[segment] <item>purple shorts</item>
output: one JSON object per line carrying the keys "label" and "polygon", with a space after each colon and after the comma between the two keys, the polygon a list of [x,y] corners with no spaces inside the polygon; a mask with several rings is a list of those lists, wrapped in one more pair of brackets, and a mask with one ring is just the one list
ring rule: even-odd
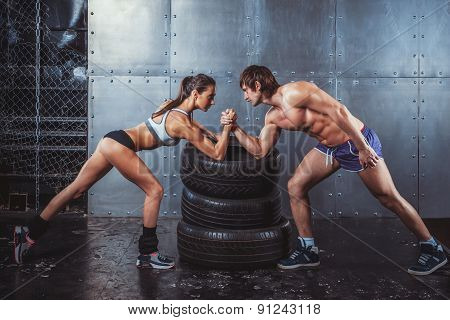
{"label": "purple shorts", "polygon": [[[333,147],[329,147],[320,143],[314,148],[326,155],[326,165],[332,164],[333,158],[337,160],[341,168],[348,171],[353,172],[358,172],[364,169],[359,162],[358,151],[354,144],[350,139],[348,141],[340,145]],[[372,148],[378,156],[382,159],[382,148],[381,143],[375,131],[369,128],[364,127],[361,131],[366,141]]]}

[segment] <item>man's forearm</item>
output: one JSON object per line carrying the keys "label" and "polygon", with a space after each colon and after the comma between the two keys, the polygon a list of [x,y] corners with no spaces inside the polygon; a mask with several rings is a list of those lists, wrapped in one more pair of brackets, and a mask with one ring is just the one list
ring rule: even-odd
{"label": "man's forearm", "polygon": [[251,154],[254,156],[257,156],[261,154],[261,146],[257,137],[251,136],[247,134],[244,130],[237,125],[236,126],[236,127],[234,131],[233,131],[240,144]]}
{"label": "man's forearm", "polygon": [[335,119],[336,124],[347,134],[355,145],[358,150],[363,150],[369,148],[365,141],[365,139],[360,130],[351,122],[352,116],[348,110],[344,107],[345,109],[338,110],[338,114]]}

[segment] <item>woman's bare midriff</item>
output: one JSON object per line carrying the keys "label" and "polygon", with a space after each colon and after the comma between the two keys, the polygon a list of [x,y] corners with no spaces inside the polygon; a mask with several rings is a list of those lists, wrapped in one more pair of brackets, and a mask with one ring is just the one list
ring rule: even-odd
{"label": "woman's bare midriff", "polygon": [[148,149],[153,149],[158,147],[158,143],[155,137],[151,133],[144,122],[135,127],[124,130],[130,137],[133,141],[136,147],[136,151]]}

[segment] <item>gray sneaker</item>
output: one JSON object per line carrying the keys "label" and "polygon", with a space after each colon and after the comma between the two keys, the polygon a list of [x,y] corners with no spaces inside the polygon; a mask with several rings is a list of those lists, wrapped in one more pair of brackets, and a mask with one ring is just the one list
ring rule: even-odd
{"label": "gray sneaker", "polygon": [[22,264],[23,262],[24,257],[26,257],[29,252],[31,246],[34,245],[35,241],[28,237],[29,231],[28,227],[24,226],[17,226],[15,227],[14,236],[14,258],[16,263],[18,264]]}
{"label": "gray sneaker", "polygon": [[420,255],[416,264],[412,266],[408,269],[408,273],[421,276],[424,275],[428,275],[435,271],[439,268],[443,266],[447,263],[447,258],[445,253],[442,248],[441,243],[434,247],[432,244],[422,243],[420,245]]}
{"label": "gray sneaker", "polygon": [[169,269],[174,267],[175,265],[174,261],[168,257],[163,255],[158,252],[154,252],[150,254],[141,254],[139,255],[137,260],[136,265],[138,268],[143,268],[164,269]]}
{"label": "gray sneaker", "polygon": [[299,239],[297,243],[297,248],[291,253],[289,257],[279,260],[278,265],[277,263],[278,268],[286,270],[288,269],[307,268],[314,268],[319,267],[320,263],[318,247],[313,246],[309,246],[305,247]]}

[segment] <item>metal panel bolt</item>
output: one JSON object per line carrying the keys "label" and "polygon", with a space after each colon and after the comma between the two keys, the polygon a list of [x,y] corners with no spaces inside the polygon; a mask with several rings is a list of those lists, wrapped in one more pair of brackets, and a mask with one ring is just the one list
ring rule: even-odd
{"label": "metal panel bolt", "polygon": [[261,36],[258,34],[256,34],[256,37],[259,38]]}
{"label": "metal panel bolt", "polygon": [[374,212],[373,215],[378,216],[378,212]]}
{"label": "metal panel bolt", "polygon": [[147,75],[149,72],[149,70],[146,70]]}
{"label": "metal panel bolt", "polygon": [[173,18],[177,18],[176,13],[175,15],[174,13]]}
{"label": "metal panel bolt", "polygon": [[417,71],[414,71],[415,76],[417,73]]}
{"label": "metal panel bolt", "polygon": [[423,116],[420,118],[423,120],[426,118]]}
{"label": "metal panel bolt", "polygon": [[90,194],[91,196],[95,194],[93,193],[92,191]]}
{"label": "metal panel bolt", "polygon": [[397,72],[393,72],[394,75],[397,75]]}
{"label": "metal panel bolt", "polygon": [[93,134],[89,137],[94,138],[94,135]]}
{"label": "metal panel bolt", "polygon": [[413,158],[415,158],[417,156],[413,154],[412,157]]}
{"label": "metal panel bolt", "polygon": [[93,211],[89,211],[91,212],[89,213],[93,215],[95,213]]}
{"label": "metal panel bolt", "polygon": [[91,118],[94,118],[94,115],[92,113]]}
{"label": "metal panel bolt", "polygon": [[91,54],[94,54],[94,52],[95,51],[91,50]]}
{"label": "metal panel bolt", "polygon": [[258,117],[254,118],[258,121],[261,119]]}
{"label": "metal panel bolt", "polygon": [[132,213],[129,211],[127,211],[128,216],[130,214]]}
{"label": "metal panel bolt", "polygon": [[291,71],[291,73],[293,76],[296,72],[295,71]]}
{"label": "metal panel bolt", "polygon": [[109,210],[108,215],[111,215],[113,213],[110,211]]}
{"label": "metal panel bolt", "polygon": [[162,212],[165,214],[167,214],[167,211]]}
{"label": "metal panel bolt", "polygon": [[426,101],[423,99],[420,101],[423,103]]}
{"label": "metal panel bolt", "polygon": [[427,136],[422,136],[422,139],[425,139],[426,137]]}
{"label": "metal panel bolt", "polygon": [[333,215],[333,212],[331,211],[327,213],[331,216]]}
{"label": "metal panel bolt", "polygon": [[439,75],[443,75],[443,73],[441,72],[439,72]]}
{"label": "metal panel bolt", "polygon": [[421,57],[424,58],[424,54],[421,54]]}
{"label": "metal panel bolt", "polygon": [[91,12],[91,15],[94,15],[94,12]]}
{"label": "metal panel bolt", "polygon": [[342,177],[342,174],[338,174],[338,177]]}
{"label": "metal panel bolt", "polygon": [[128,70],[128,72],[130,75],[132,71],[130,70]]}
{"label": "metal panel bolt", "polygon": [[414,33],[413,38],[416,38],[416,35]]}
{"label": "metal panel bolt", "polygon": [[355,217],[356,216],[359,214],[356,210],[354,213]]}
{"label": "metal panel bolt", "polygon": [[163,177],[167,177],[167,174],[163,174]]}
{"label": "metal panel bolt", "polygon": [[174,174],[173,173],[173,177],[176,177],[178,175]]}
{"label": "metal panel bolt", "polygon": [[173,193],[173,197],[176,197],[178,195],[175,193]]}
{"label": "metal panel bolt", "polygon": [[168,33],[163,33],[165,34],[163,35],[167,37],[168,35]]}
{"label": "metal panel bolt", "polygon": [[174,38],[176,35],[176,33],[173,33]]}
{"label": "metal panel bolt", "polygon": [[342,215],[342,211],[338,211],[338,215]]}
{"label": "metal panel bolt", "polygon": [[341,197],[342,195],[343,194],[339,192],[337,195],[339,196],[337,197]]}
{"label": "metal panel bolt", "polygon": [[94,82],[94,79],[91,79],[91,82]]}
{"label": "metal panel bolt", "polygon": [[91,73],[94,73],[94,70],[92,68]]}
{"label": "metal panel bolt", "polygon": [[92,36],[94,33],[94,31],[91,31]]}
{"label": "metal panel bolt", "polygon": [[422,192],[421,197],[425,197],[425,193],[424,195]]}
{"label": "metal panel bolt", "polygon": [[411,194],[414,196],[412,197],[416,197],[416,193]]}
{"label": "metal panel bolt", "polygon": [[413,172],[412,177],[416,177],[416,173],[414,173]]}
{"label": "metal panel bolt", "polygon": [[177,214],[177,211],[174,211],[171,213],[176,214]]}
{"label": "metal panel bolt", "polygon": [[426,158],[426,155],[424,154],[420,157],[425,158]]}
{"label": "metal panel bolt", "polygon": [[416,56],[416,54],[413,54],[413,58],[417,57]]}
{"label": "metal panel bolt", "polygon": [[421,38],[424,38],[424,35],[421,35]]}
{"label": "metal panel bolt", "polygon": [[166,14],[165,13],[164,18],[168,18],[168,15]]}
{"label": "metal panel bolt", "polygon": [[167,156],[162,156],[165,158],[167,158]]}
{"label": "metal panel bolt", "polygon": [[420,175],[423,177],[425,177],[425,174],[423,173]]}
{"label": "metal panel bolt", "polygon": [[94,99],[94,96],[91,96],[91,99]]}
{"label": "metal panel bolt", "polygon": [[250,118],[246,117],[246,120],[249,121],[249,119]]}
{"label": "metal panel bolt", "polygon": [[412,139],[416,139],[416,136],[412,136]]}
{"label": "metal panel bolt", "polygon": [[176,156],[174,154],[173,159],[176,159]]}
{"label": "metal panel bolt", "polygon": [[167,194],[165,192],[164,197],[167,197]]}
{"label": "metal panel bolt", "polygon": [[334,194],[330,193],[328,194],[329,196],[330,197]]}
{"label": "metal panel bolt", "polygon": [[412,119],[415,120],[416,120],[416,116],[413,116]]}

